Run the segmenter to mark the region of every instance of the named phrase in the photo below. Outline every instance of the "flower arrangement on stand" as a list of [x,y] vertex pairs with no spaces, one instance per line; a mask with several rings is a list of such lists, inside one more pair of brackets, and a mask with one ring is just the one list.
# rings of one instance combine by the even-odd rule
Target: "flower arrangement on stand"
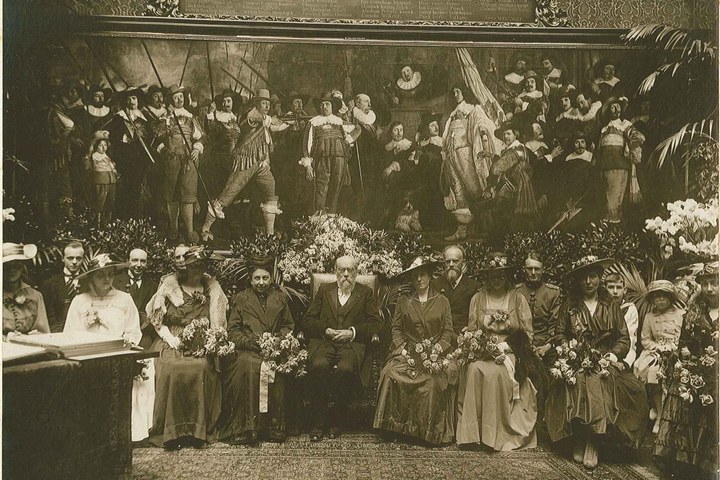
[[433,374],[440,373],[446,370],[450,363],[447,357],[443,354],[443,350],[441,345],[428,339],[425,339],[420,342],[409,344],[401,351],[401,355],[406,359],[409,366],[409,372],[411,376],[415,376],[417,372],[425,372]]
[[271,370],[296,377],[302,377],[307,373],[306,366],[308,355],[307,350],[302,348],[298,339],[291,333],[284,335],[280,335],[268,332],[263,332],[258,339],[258,344],[260,348],[260,355],[264,362],[266,362]]
[[193,319],[183,330],[181,336],[181,343],[180,350],[189,356],[198,357],[205,357],[210,355],[225,356],[235,351],[235,344],[229,340],[226,330],[222,328],[212,327],[209,319],[204,317]]

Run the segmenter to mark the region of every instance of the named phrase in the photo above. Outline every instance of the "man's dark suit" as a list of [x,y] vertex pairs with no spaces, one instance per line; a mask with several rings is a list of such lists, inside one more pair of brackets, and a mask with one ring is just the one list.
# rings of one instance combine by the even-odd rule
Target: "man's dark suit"
[[116,275],[113,284],[114,288],[124,292],[130,293],[137,308],[140,315],[140,320],[142,335],[140,346],[146,349],[150,347],[157,337],[157,334],[153,326],[148,322],[145,310],[146,305],[157,291],[158,287],[158,282],[148,277],[147,275],[143,276],[140,288],[130,289],[130,278],[126,269],[120,273]]
[[[345,409],[349,401],[349,392],[363,362],[366,344],[381,330],[381,323],[372,290],[366,286],[356,283],[345,305],[339,304],[337,283],[328,283],[320,286],[308,309],[301,325],[309,338],[308,352],[309,356],[308,381],[311,392],[314,429],[323,429],[327,418],[328,402],[331,392],[335,397],[335,414],[332,420],[333,426],[337,426],[345,418]],[[341,344],[334,343],[326,339],[325,332],[327,328],[341,330],[355,328],[355,337],[352,342]],[[363,378],[363,383],[367,384],[368,378]]]
[[66,286],[64,273],[63,272],[52,275],[40,284],[40,290],[44,299],[50,330],[54,333],[63,331],[69,307],[73,297],[68,297],[68,287]]
[[460,334],[463,328],[468,326],[469,307],[471,299],[480,287],[480,283],[464,274],[457,285],[454,289],[444,275],[432,280],[431,285],[435,291],[442,294],[449,299],[453,322],[453,328],[456,334]]

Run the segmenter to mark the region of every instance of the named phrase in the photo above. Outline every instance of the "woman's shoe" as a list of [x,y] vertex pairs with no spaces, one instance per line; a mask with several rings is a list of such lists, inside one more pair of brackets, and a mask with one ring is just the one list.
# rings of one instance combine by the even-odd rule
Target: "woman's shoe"
[[597,467],[598,461],[598,451],[597,446],[592,434],[588,436],[584,454],[583,464],[586,468],[591,470]]
[[323,434],[321,430],[312,430],[309,435],[310,441],[314,442],[318,442],[322,440],[323,436]]

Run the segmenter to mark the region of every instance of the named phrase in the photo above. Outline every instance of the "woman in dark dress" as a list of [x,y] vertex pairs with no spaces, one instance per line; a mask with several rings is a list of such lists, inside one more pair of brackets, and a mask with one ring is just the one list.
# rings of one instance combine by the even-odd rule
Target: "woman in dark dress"
[[[718,425],[717,394],[712,402],[703,402],[701,398],[696,398],[689,402],[681,398],[679,390],[682,382],[672,378],[672,373],[668,378],[667,394],[659,420],[659,430],[653,453],[657,456],[668,461],[678,474],[678,478],[716,478],[718,442]],[[684,358],[690,355],[699,358],[711,347],[717,352],[720,348],[718,344],[720,325],[718,321],[718,262],[705,266],[703,271],[695,278],[702,288],[690,301],[684,319],[679,341],[679,355]],[[706,378],[706,382],[714,381]]]
[[596,468],[598,461],[597,443],[601,435],[617,434],[637,448],[642,441],[648,416],[648,403],[643,383],[619,365],[629,350],[630,342],[627,327],[619,305],[612,300],[600,283],[604,269],[615,262],[611,259],[599,259],[593,256],[587,256],[574,263],[574,269],[568,274],[571,284],[568,297],[561,306],[558,315],[555,340],[556,345],[586,336],[596,340],[596,347],[605,359],[610,362],[607,377],[594,372],[578,372],[575,385],[570,385],[561,379],[556,379],[551,386],[546,404],[546,421],[549,437],[555,442],[573,435],[573,459],[591,469]]
[[418,438],[433,444],[449,444],[454,436],[455,387],[449,385],[447,372],[431,373],[417,365],[413,366],[403,352],[411,351],[415,345],[427,339],[441,348],[443,356],[449,351],[453,335],[452,320],[449,302],[445,296],[434,291],[430,285],[432,273],[439,263],[417,257],[409,268],[400,274],[412,281],[413,292],[399,298],[393,319],[391,352],[387,363],[381,373],[378,392],[378,400],[374,423],[374,428]]
[[[219,438],[228,443],[255,444],[265,434],[272,441],[285,441],[284,390],[284,379],[281,373],[275,372],[273,383],[268,384],[263,396],[260,382],[262,361],[258,340],[264,332],[282,335],[292,332],[294,323],[286,298],[272,282],[272,260],[257,260],[249,266],[250,287],[235,296],[228,324],[229,339],[236,344],[235,353],[224,358],[222,371],[223,399]],[[261,397],[265,397],[265,413],[260,407]]]
[[200,447],[215,440],[217,433],[217,424],[221,407],[221,387],[216,358],[187,356],[180,350],[182,330],[195,319],[208,318],[212,327],[226,328],[227,299],[219,283],[207,273],[210,260],[220,260],[202,247],[190,247],[184,255],[184,268],[163,278],[156,293],[148,303],[146,309],[148,316],[160,337],[152,348],[161,352],[156,361],[156,392],[153,425],[150,438],[152,444],[170,449],[177,449],[187,445]]

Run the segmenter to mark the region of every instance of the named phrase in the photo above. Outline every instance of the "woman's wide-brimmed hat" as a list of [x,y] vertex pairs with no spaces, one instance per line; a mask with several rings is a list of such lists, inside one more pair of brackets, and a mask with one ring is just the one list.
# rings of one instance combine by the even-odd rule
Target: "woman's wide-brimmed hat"
[[320,111],[320,104],[326,101],[331,102],[333,114],[339,112],[342,107],[343,103],[341,99],[335,96],[333,96],[331,92],[325,92],[319,97],[314,99],[314,103],[317,110]]
[[663,292],[671,296],[673,300],[679,300],[679,295],[678,291],[676,287],[671,281],[667,280],[657,280],[650,283],[647,290],[644,295],[645,298],[650,298],[651,295],[658,292]]
[[127,267],[127,264],[123,262],[115,261],[109,254],[101,253],[93,257],[90,261],[86,270],[77,276],[78,281],[89,279],[90,275],[98,271],[110,268],[117,270]]
[[497,270],[503,270],[510,269],[513,267],[510,263],[507,254],[504,252],[492,252],[484,259],[483,263],[479,267],[480,272],[487,272]]
[[36,256],[37,252],[37,247],[33,244],[19,244],[7,242],[3,244],[2,262],[4,263],[14,261],[25,261],[30,260]]
[[617,262],[611,258],[599,258],[594,255],[587,255],[574,262],[570,271],[566,273],[565,278],[573,277],[585,270],[593,268],[600,268],[604,270]]
[[420,270],[424,270],[428,272],[432,275],[439,267],[443,262],[429,257],[417,256],[411,263],[407,268],[395,276],[395,278],[405,277]]
[[706,278],[717,278],[720,271],[719,262],[715,262],[709,263],[704,264],[703,270],[696,275],[696,281],[700,281]]
[[209,261],[213,260],[220,261],[225,259],[220,256],[215,254],[209,249],[203,246],[192,246],[184,253],[183,258],[183,264],[186,266],[199,261]]

